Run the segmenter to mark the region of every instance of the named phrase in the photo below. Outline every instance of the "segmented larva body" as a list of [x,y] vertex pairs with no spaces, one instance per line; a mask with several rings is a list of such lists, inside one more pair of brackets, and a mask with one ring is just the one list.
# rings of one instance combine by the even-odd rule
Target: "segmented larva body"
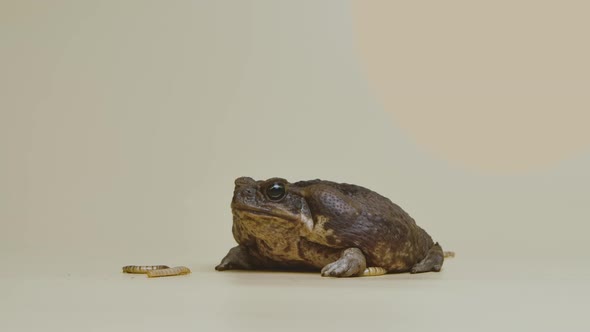
[[450,257],[455,257],[455,252],[451,251],[444,251],[443,254],[445,258]]
[[368,267],[364,270],[363,275],[364,276],[377,276],[386,274],[387,272],[388,271],[381,267]]
[[171,276],[182,275],[191,273],[190,269],[186,267],[182,266],[178,266],[178,267],[169,268],[157,270],[152,270],[147,272],[147,276],[151,278],[152,277],[162,277]]
[[124,266],[121,270],[125,273],[141,274],[145,274],[149,272],[155,270],[168,269],[169,267],[170,266],[162,265],[138,266],[130,265],[132,266]]

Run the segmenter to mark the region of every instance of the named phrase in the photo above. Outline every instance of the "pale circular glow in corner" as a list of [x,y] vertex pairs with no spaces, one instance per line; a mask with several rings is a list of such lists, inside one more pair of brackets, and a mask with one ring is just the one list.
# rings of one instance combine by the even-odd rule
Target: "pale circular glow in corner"
[[453,163],[490,172],[510,172],[534,169],[552,164],[578,153],[590,145],[590,47],[586,41],[590,25],[586,17],[590,4],[580,3],[574,7],[557,4],[519,1],[482,3],[465,1],[459,3],[433,2],[426,5],[420,2],[353,1],[354,30],[361,62],[370,83],[397,125],[428,151]]

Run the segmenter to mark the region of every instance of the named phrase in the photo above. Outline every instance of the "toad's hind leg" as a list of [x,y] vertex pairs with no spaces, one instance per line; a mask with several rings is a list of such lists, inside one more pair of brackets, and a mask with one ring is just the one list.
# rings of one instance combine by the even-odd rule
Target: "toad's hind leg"
[[424,259],[412,267],[410,271],[412,273],[417,273],[428,272],[432,271],[439,272],[442,267],[444,259],[444,255],[443,251],[441,247],[438,243],[435,243],[430,249]]
[[233,269],[250,270],[255,269],[261,266],[262,264],[258,258],[252,255],[247,247],[242,245],[240,245],[231,249],[228,253],[222,260],[220,264],[214,268],[218,271],[229,270]]

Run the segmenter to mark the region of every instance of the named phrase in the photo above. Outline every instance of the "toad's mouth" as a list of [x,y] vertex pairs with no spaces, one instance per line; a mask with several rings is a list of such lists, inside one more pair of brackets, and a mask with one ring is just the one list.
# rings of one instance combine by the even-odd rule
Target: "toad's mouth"
[[247,206],[232,206],[233,213],[252,215],[262,217],[283,219],[289,221],[297,221],[296,217],[288,215],[274,211],[254,208]]

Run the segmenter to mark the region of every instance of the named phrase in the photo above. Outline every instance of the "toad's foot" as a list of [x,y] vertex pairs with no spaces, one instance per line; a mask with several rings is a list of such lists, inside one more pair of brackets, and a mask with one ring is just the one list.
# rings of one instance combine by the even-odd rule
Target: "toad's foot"
[[241,245],[235,247],[231,249],[228,253],[222,260],[220,264],[215,267],[216,271],[221,271],[234,269],[249,270],[257,268],[260,264],[257,258],[251,255],[247,247]]
[[420,273],[433,271],[438,273],[441,269],[443,264],[444,258],[443,250],[437,242],[428,252],[426,257],[421,261],[411,268],[410,273]]
[[326,265],[321,271],[321,276],[340,277],[346,277],[361,276],[366,268],[366,260],[363,254],[360,249],[356,248],[348,248],[342,252],[341,257],[336,261]]

